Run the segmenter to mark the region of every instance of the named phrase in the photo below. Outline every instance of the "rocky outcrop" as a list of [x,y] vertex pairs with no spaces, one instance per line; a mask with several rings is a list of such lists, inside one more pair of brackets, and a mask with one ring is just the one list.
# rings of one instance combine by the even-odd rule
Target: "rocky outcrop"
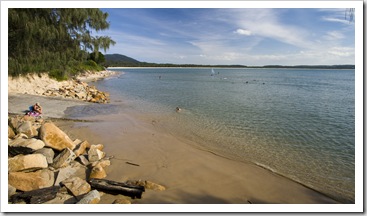
[[56,96],[66,98],[70,98],[96,103],[108,103],[110,102],[110,98],[109,93],[97,90],[95,86],[89,86],[88,83],[80,81],[81,80],[72,80],[68,82],[66,82],[62,85],[58,86],[60,87],[56,89],[49,89],[44,92],[43,95],[48,96]]
[[24,76],[16,77],[8,77],[8,93],[16,93],[48,96],[57,97],[68,98],[86,101],[96,103],[107,103],[110,101],[108,93],[97,90],[95,86],[91,86],[87,83],[82,81],[93,81],[107,77],[116,74],[116,73],[112,71],[108,71],[90,72],[87,71],[82,74],[74,79],[66,81],[59,82],[49,77],[47,73],[41,74],[31,74]]
[[[8,146],[9,150],[8,161],[8,179],[9,203],[40,203],[59,204],[63,203],[68,204],[94,204],[99,202],[101,198],[100,190],[113,194],[120,194],[128,197],[140,199],[145,187],[155,190],[162,190],[158,185],[148,181],[115,182],[110,180],[104,180],[107,176],[106,168],[111,164],[111,156],[106,157],[102,144],[92,145],[87,141],[82,141],[77,139],[73,141],[60,129],[50,121],[45,121],[38,119],[15,116],[8,119],[8,129],[13,131],[14,135],[9,136]],[[20,128],[22,125],[33,130],[39,131],[38,135],[28,133],[24,134],[25,130],[17,130],[12,128]],[[132,203],[127,199],[121,199],[113,203]]]

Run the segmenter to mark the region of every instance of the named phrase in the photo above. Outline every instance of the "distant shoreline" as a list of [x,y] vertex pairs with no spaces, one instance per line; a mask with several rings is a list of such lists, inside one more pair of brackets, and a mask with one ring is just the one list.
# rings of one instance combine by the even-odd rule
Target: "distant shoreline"
[[136,68],[146,69],[155,68],[201,68],[205,69],[209,68],[224,69],[297,69],[304,70],[308,69],[323,70],[350,70],[355,69],[355,65],[350,65],[350,69],[349,67],[342,68],[344,67],[337,67],[329,66],[331,67],[325,66],[326,67],[319,66],[321,67],[313,66],[306,67],[292,66],[271,67],[265,66],[257,66],[231,67],[211,66],[182,66],[145,66],[119,66],[107,67],[107,69],[124,69],[129,68],[127,69]]

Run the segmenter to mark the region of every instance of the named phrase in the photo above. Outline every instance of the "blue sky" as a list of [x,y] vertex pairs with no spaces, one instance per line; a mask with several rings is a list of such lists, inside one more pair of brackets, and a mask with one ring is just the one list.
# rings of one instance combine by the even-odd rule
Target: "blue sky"
[[110,28],[98,34],[109,36],[118,43],[107,50],[107,54],[119,53],[142,61],[158,63],[197,64],[231,64],[254,65],[296,65],[305,64],[309,65],[326,64],[355,64],[354,22],[350,22],[345,19],[345,9],[330,9],[286,8],[282,9],[262,8],[227,8],[223,9],[217,8],[200,9],[190,8],[170,8],[166,9],[150,8],[121,8],[102,9],[109,14]]

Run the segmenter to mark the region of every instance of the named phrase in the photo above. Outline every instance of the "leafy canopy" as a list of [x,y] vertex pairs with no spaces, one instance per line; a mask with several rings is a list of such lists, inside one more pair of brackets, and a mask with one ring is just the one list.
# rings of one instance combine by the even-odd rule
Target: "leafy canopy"
[[101,10],[93,8],[80,9],[66,8],[59,8],[55,9],[49,8],[19,8],[17,9],[10,9],[8,14],[9,18],[9,75],[16,76],[21,74],[32,73],[52,72],[57,74],[63,78],[77,73],[80,68],[81,63],[86,62],[90,52],[94,53],[98,55],[100,49],[106,50],[116,42],[107,36],[92,36],[93,31],[98,32],[109,28],[109,24],[107,21],[108,13],[103,13]]

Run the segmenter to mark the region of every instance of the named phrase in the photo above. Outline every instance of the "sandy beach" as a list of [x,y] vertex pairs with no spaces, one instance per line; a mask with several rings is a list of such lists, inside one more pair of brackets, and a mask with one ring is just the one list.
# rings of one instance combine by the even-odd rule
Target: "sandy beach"
[[[88,119],[97,121],[79,122],[63,120],[65,116],[65,110],[70,107],[87,105],[89,103],[76,100],[47,97],[27,94],[21,94],[9,91],[8,100],[8,113],[20,114],[36,101],[40,102],[44,108],[44,117],[57,118],[53,121],[73,139],[87,140],[92,144],[102,143],[105,147],[106,154],[114,157],[111,161],[111,166],[106,168],[108,180],[120,181],[133,180],[147,180],[155,182],[166,187],[166,191],[155,191],[147,190],[143,195],[142,199],[135,199],[132,204],[163,204],[167,203],[182,204],[271,204],[304,204],[315,203],[319,204],[338,203],[334,200],[302,185],[253,164],[230,160],[205,150],[196,148],[193,143],[160,130],[153,122],[158,119],[151,119],[136,111],[127,109],[121,114],[92,116]],[[100,203],[109,205],[118,195],[110,195],[106,194],[101,197]]]

